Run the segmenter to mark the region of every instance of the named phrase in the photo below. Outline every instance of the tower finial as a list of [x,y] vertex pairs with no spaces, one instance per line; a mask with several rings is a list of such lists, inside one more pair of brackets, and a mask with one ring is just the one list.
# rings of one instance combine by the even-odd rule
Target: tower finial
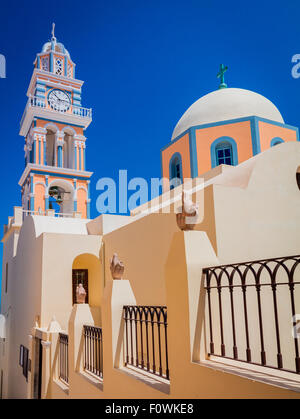
[[226,85],[224,75],[228,68],[228,67],[223,64],[220,64],[220,69],[218,74],[217,75],[218,78],[220,78],[220,84],[219,89],[226,88],[227,88],[227,83]]
[[52,33],[51,31],[52,36],[52,40],[56,40],[55,35],[55,23],[52,23]]

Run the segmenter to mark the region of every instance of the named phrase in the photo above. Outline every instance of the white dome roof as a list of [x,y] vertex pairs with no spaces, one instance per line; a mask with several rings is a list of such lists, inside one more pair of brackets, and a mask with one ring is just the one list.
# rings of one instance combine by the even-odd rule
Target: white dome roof
[[251,116],[256,116],[272,120],[278,122],[285,123],[279,111],[273,103],[263,96],[257,93],[248,90],[236,88],[224,88],[212,92],[204,96],[195,102],[183,115],[177,124],[172,135],[172,140],[174,139],[192,126],[212,123]]

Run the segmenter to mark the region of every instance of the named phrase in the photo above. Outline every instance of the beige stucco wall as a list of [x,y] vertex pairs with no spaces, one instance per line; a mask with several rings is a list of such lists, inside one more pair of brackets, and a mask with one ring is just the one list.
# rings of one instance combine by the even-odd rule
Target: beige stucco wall
[[99,297],[96,296],[101,293],[101,285],[100,270],[97,270],[96,265],[95,258],[99,258],[101,243],[101,237],[95,236],[69,234],[43,233],[43,264],[42,299],[41,326],[46,328],[54,315],[64,330],[67,330],[67,326],[72,307],[72,270],[75,260],[81,255],[85,255],[85,260],[81,259],[81,268],[85,262],[85,268],[90,270],[89,275],[91,282],[91,286],[96,287],[89,290],[92,305],[99,305]]
[[174,214],[151,214],[104,236],[105,252],[105,274],[106,278],[111,278],[110,269],[110,259],[115,252],[125,264],[125,268],[124,279],[129,279],[138,304],[164,305],[166,302],[166,296],[164,278],[164,265],[170,240],[177,228],[176,220]]
[[[0,340],[0,374],[3,370],[3,380],[2,397],[4,398],[8,397],[13,385],[13,372],[12,365],[10,361],[12,348],[12,329],[14,322],[14,312],[12,308],[14,296],[13,280],[15,276],[14,271],[15,267],[13,262],[15,257],[19,234],[19,230],[14,230],[7,238],[3,251],[2,273],[1,308],[1,313],[5,315],[6,321],[5,330],[6,328],[6,341]],[[8,274],[7,293],[5,289],[6,283],[6,264],[8,264]]]
[[[161,248],[153,248],[153,266],[154,272],[162,261],[164,268],[163,274],[166,287],[166,301],[168,308],[168,342],[169,348],[170,386],[151,385],[147,380],[136,376],[116,367],[119,363],[122,367],[122,358],[116,363],[116,358],[122,351],[122,345],[118,347],[118,343],[123,342],[123,335],[124,331],[121,319],[122,304],[133,304],[133,297],[129,281],[117,281],[107,280],[102,307],[104,346],[104,379],[101,388],[79,372],[72,372],[72,381],[70,388],[69,397],[82,398],[118,398],[122,399],[155,398],[163,399],[170,398],[300,398],[299,393],[268,384],[259,381],[259,377],[253,380],[233,373],[225,372],[201,363],[205,360],[205,356],[200,357],[200,347],[204,338],[201,330],[203,326],[203,313],[204,309],[201,282],[201,269],[208,264],[214,264],[217,260],[212,247],[205,233],[199,232],[174,232],[170,240],[163,260],[158,259]],[[55,382],[53,388],[53,395],[64,398],[67,396]],[[72,323],[79,325],[80,317],[75,318],[78,314],[74,308],[70,321],[69,331]],[[84,323],[89,321],[88,315],[85,309],[80,320]],[[155,229],[154,236],[159,236],[160,231]],[[150,298],[146,303],[151,304]],[[80,334],[80,328],[76,331]],[[119,312],[119,317],[115,315]]]
[[236,188],[226,185],[214,185],[214,200],[215,206],[218,256],[221,262],[252,260],[279,256],[299,254],[300,242],[300,214],[299,210],[300,202],[300,192],[296,180],[296,173],[300,163],[300,142],[289,142],[272,148],[248,161],[249,165],[254,162],[248,186],[244,188]]
[[[70,355],[76,358],[76,367],[72,370],[69,393],[61,388],[49,373],[50,387],[46,397],[152,398],[235,397],[300,397],[298,393],[246,378],[231,373],[218,371],[203,364],[206,355],[204,326],[205,295],[203,291],[202,268],[209,265],[296,254],[300,246],[299,223],[300,192],[296,182],[296,172],[300,164],[300,143],[290,143],[277,146],[235,168],[229,170],[207,186],[204,193],[204,219],[193,232],[183,233],[178,230],[175,214],[153,214],[137,219],[112,231],[108,228],[103,230],[109,232],[103,236],[84,233],[84,225],[78,234],[71,233],[43,232],[40,224],[37,238],[34,218],[26,217],[20,233],[17,252],[14,262],[12,288],[13,304],[10,342],[11,348],[9,397],[24,397],[27,393],[26,381],[18,364],[18,352],[20,343],[28,348],[28,336],[39,315],[39,328],[47,328],[53,316],[74,341],[74,347],[70,348]],[[133,297],[138,305],[168,305],[169,354],[171,377],[169,392],[159,390],[123,370],[116,368],[116,339],[121,353],[122,333],[121,311],[123,304],[132,303]],[[77,369],[82,326],[86,321],[103,327],[105,364],[103,386],[96,385]],[[91,311],[82,312],[72,305],[72,267],[89,269]],[[110,271],[110,259],[115,251],[125,265],[124,279],[128,281],[129,287],[126,292],[114,289]],[[57,347],[51,342],[51,363]],[[7,242],[5,252],[12,253],[13,245]],[[99,231],[95,222],[91,231]],[[122,355],[118,364],[122,366]]]

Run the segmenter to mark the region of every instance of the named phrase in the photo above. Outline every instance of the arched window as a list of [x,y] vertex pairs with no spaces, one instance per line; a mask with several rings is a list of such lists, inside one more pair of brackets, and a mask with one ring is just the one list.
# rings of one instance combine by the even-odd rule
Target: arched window
[[271,141],[271,147],[275,146],[279,144],[284,143],[284,140],[282,138],[278,137],[274,137]]
[[170,177],[170,181],[172,181],[171,188],[171,189],[183,182],[182,171],[182,161],[181,156],[179,153],[175,153],[170,160],[169,171]]
[[223,164],[232,165],[233,165],[233,153],[231,144],[227,142],[222,142],[218,144],[216,148],[216,159],[217,165]]
[[212,168],[222,164],[231,165],[237,165],[238,163],[236,142],[230,137],[220,137],[213,142],[211,146],[211,156]]

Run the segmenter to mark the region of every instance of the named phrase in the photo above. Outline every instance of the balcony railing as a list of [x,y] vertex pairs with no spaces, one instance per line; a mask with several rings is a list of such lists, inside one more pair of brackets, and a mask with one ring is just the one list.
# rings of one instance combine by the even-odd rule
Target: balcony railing
[[[39,211],[27,210],[23,210],[23,220],[28,216],[30,215],[47,216],[47,212],[41,210]],[[54,217],[61,218],[74,218],[74,214],[72,213],[55,213],[54,211],[53,215]]]
[[99,378],[103,378],[103,347],[102,328],[83,325],[84,341],[84,369],[89,372],[99,377]]
[[62,113],[68,115],[73,115],[78,117],[91,119],[92,117],[92,109],[73,105],[71,104],[67,110],[63,110],[58,107],[53,108],[49,106],[45,98],[43,98],[35,96],[29,96],[25,110],[22,117],[20,125],[22,126],[26,113],[29,108],[37,108],[46,109],[49,111],[57,112]]
[[160,376],[169,380],[170,376],[169,372],[168,359],[167,326],[167,307],[163,306],[123,306],[123,313],[125,324],[125,365],[130,365]]
[[216,356],[300,374],[299,342],[300,334],[297,334],[297,312],[300,313],[300,256],[290,256],[277,258],[205,268],[203,272],[205,276],[205,287],[207,291],[208,312],[209,356]]
[[68,335],[61,333],[59,333],[59,378],[63,381],[68,384],[69,380],[69,372],[68,351]]

